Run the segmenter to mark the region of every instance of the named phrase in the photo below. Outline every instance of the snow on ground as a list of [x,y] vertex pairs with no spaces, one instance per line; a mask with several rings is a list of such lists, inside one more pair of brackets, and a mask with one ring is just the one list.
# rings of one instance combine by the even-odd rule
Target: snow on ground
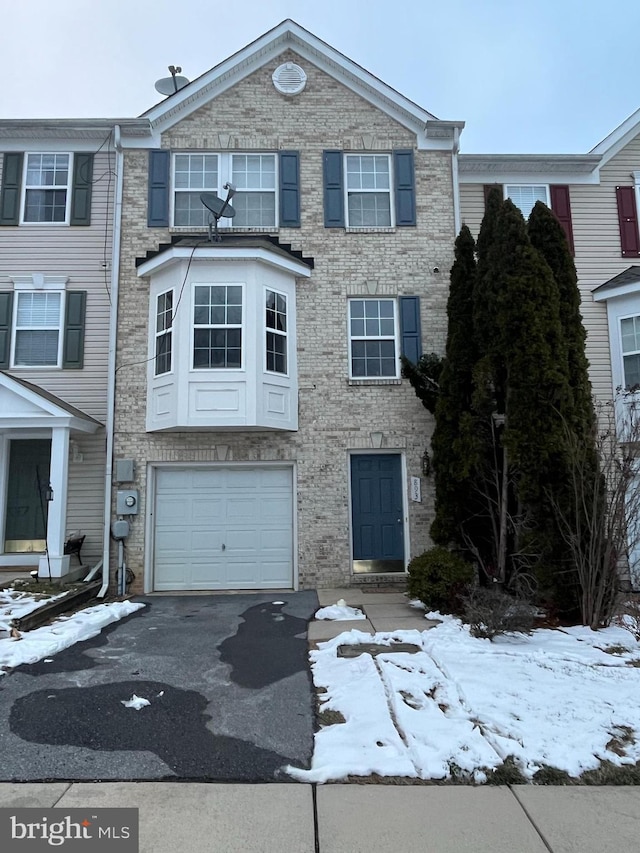
[[68,590],[54,595],[36,595],[12,587],[0,590],[0,638],[9,633],[10,629],[10,624],[13,619],[20,618],[32,612],[44,604],[68,595]]
[[335,620],[339,621],[354,620],[362,620],[366,619],[365,614],[359,609],[343,604],[339,604],[323,607],[317,611],[314,618],[318,620]]
[[[390,647],[390,652],[341,659],[336,655],[339,645],[373,642],[370,635],[353,630],[323,644],[310,653],[315,686],[327,690],[320,695],[323,710],[339,711],[346,721],[323,727],[317,733],[311,770],[288,769],[300,781],[326,782],[354,775],[404,776],[444,780],[460,770],[483,782],[485,770],[499,766],[510,755],[528,779],[544,765],[555,767],[576,776],[606,760],[619,765],[640,762],[640,643],[624,628],[613,627],[596,632],[582,626],[560,630],[539,629],[529,636],[520,634],[488,640],[475,639],[458,619],[429,613],[443,622],[429,631],[400,631],[374,636],[373,641]],[[416,654],[391,652],[394,642],[412,643],[421,649]]]
[[0,639],[0,675],[5,674],[6,670],[25,664],[30,664],[42,659],[48,658],[76,643],[89,639],[97,635],[105,627],[145,606],[143,603],[121,602],[105,603],[86,608],[70,616],[61,616],[51,624],[22,634],[20,638],[8,638]]

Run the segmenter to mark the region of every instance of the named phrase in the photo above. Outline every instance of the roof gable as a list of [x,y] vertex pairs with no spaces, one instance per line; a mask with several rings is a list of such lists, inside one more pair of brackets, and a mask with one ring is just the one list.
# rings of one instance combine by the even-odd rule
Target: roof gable
[[373,75],[293,21],[287,19],[242,49],[143,114],[150,122],[156,132],[164,132],[204,105],[289,49],[316,66],[329,75],[418,135],[419,139],[431,138],[433,147],[446,147],[446,140],[454,140],[455,132],[464,126],[464,122],[440,122],[430,113],[403,96]]
[[38,426],[67,426],[85,432],[95,432],[101,423],[47,391],[25,380],[0,371],[0,428]]
[[640,133],[640,109],[638,109],[623,122],[588,153],[593,154],[601,155],[601,166],[603,166],[610,160]]

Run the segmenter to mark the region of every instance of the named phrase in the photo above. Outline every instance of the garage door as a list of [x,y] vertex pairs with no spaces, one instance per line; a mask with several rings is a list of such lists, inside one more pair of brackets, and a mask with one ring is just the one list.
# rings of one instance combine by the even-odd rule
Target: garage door
[[154,590],[175,590],[289,588],[293,587],[293,485],[291,468],[170,468],[157,470],[154,524]]

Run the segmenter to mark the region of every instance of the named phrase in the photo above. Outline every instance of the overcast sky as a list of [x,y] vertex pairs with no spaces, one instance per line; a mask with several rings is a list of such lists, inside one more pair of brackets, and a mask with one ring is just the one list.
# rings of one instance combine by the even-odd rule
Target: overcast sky
[[637,35],[640,29],[640,0],[535,0],[281,0],[139,0],[0,0],[0,59],[4,81],[0,93],[0,118],[137,116],[160,99],[154,89],[154,80],[168,75],[168,64],[181,65],[184,74],[192,80],[284,19],[288,16],[439,118],[467,121],[461,140],[463,152],[578,153],[586,152],[640,106]]

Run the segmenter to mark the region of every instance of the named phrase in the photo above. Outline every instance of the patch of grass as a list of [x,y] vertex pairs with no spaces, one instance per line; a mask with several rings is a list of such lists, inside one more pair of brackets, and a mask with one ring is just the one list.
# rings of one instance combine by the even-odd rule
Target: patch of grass
[[613,655],[619,655],[627,653],[630,650],[626,647],[621,645],[614,645],[599,647],[602,652]]
[[318,722],[323,726],[328,726],[336,724],[342,724],[347,721],[341,713],[341,712],[329,709],[325,709],[317,711]]
[[528,784],[528,781],[517,766],[513,756],[508,756],[501,765],[492,770],[485,769],[486,781],[486,785],[511,785]]
[[640,762],[633,765],[627,765],[619,766],[607,761],[603,761],[597,769],[586,771],[580,776],[580,783],[584,785],[598,786],[607,785],[640,785]]
[[626,665],[634,667],[640,667],[640,659],[633,659],[626,662]]
[[615,731],[611,732],[612,736],[611,740],[607,743],[606,748],[610,751],[622,757],[626,755],[626,747],[636,742],[635,733],[631,727],[624,725],[615,727]]
[[59,594],[63,592],[74,591],[82,586],[82,583],[66,584],[51,582],[47,580],[33,581],[28,581],[15,581],[12,588],[17,592],[26,593],[34,596],[38,600],[45,597]]
[[577,784],[577,780],[565,771],[555,767],[545,765],[538,770],[534,775],[532,780],[535,785],[573,785]]

